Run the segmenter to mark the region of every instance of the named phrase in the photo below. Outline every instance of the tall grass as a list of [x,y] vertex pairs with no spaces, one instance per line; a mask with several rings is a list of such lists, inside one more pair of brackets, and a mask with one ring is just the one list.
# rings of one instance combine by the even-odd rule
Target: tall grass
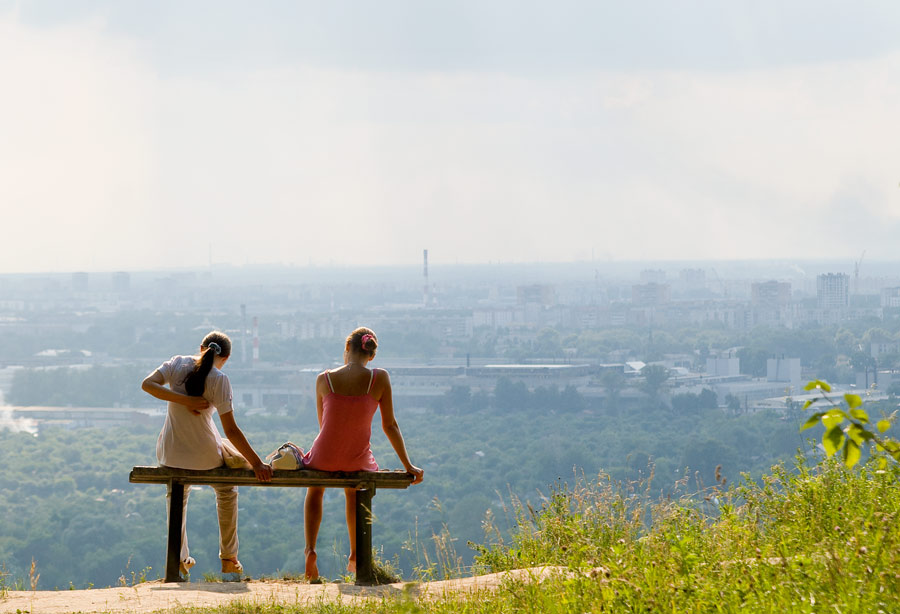
[[[580,605],[603,611],[818,611],[825,606],[846,612],[900,612],[900,493],[897,470],[876,470],[871,465],[854,472],[831,460],[812,468],[799,461],[793,471],[779,465],[757,483],[746,478],[740,486],[726,488],[723,482],[687,493],[688,480],[680,481],[680,495],[653,500],[649,495],[649,484],[617,484],[605,477],[555,489],[539,511],[517,504],[517,527],[509,544],[497,542],[481,547],[477,560],[493,572],[548,563],[565,565],[573,572],[561,585]],[[575,611],[548,603],[549,611]]]

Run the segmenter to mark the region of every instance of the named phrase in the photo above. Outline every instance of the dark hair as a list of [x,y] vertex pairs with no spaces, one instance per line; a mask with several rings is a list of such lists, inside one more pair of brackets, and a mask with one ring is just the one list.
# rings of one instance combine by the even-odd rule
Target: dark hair
[[367,354],[370,358],[374,355],[378,346],[376,334],[371,329],[364,327],[360,327],[356,329],[347,337],[346,344],[348,350],[363,354]]
[[219,331],[213,331],[206,335],[201,343],[201,355],[195,362],[194,369],[189,373],[184,382],[185,389],[187,396],[202,396],[205,389],[205,381],[213,365],[216,356],[229,357],[231,352],[231,340],[226,334]]

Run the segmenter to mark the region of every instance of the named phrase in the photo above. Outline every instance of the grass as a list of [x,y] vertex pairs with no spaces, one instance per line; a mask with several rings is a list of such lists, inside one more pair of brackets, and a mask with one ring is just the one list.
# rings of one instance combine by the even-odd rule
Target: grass
[[621,486],[603,478],[557,489],[539,512],[518,506],[518,529],[509,545],[500,542],[480,547],[479,561],[492,570],[512,569],[542,562],[562,564],[578,572],[562,584],[576,589],[565,592],[579,605],[573,609],[545,603],[546,611],[575,611],[580,607],[602,611],[785,611],[900,612],[900,531],[897,524],[900,501],[897,470],[878,471],[869,466],[854,472],[831,460],[812,468],[800,463],[791,471],[780,465],[756,484],[746,478],[742,486],[725,488],[723,483],[654,502],[649,496],[649,484]]
[[619,484],[604,476],[556,485],[539,510],[515,500],[507,507],[517,527],[505,541],[487,517],[488,543],[478,546],[477,564],[485,571],[500,571],[552,564],[563,570],[541,581],[505,581],[497,591],[458,595],[430,601],[410,597],[374,599],[364,603],[321,603],[307,607],[239,604],[205,611],[221,613],[242,612],[402,613],[431,612],[459,614],[489,612],[853,612],[891,613],[900,611],[900,493],[897,466],[879,472],[872,465],[851,471],[832,461],[810,468],[801,462],[792,468],[777,466],[763,479],[726,487],[724,480],[705,488],[682,479],[675,494],[663,497],[652,494],[652,478],[640,483]]
[[[874,462],[851,471],[835,460],[810,467],[799,459],[794,467],[777,466],[758,481],[745,476],[738,485],[728,485],[720,475],[709,487],[686,475],[666,496],[655,490],[652,473],[645,481],[620,484],[603,475],[555,484],[537,510],[514,497],[504,508],[515,528],[509,535],[496,529],[497,520],[490,513],[485,517],[486,543],[474,545],[478,572],[494,572],[551,565],[557,570],[540,578],[504,580],[496,590],[452,594],[430,599],[416,596],[414,588],[395,596],[300,605],[238,602],[215,608],[188,608],[192,612],[215,614],[254,612],[261,614],[322,613],[337,614],[434,612],[452,614],[522,612],[574,613],[591,612],[761,612],[784,613],[843,612],[900,613],[900,469],[895,463],[881,471]],[[412,544],[423,555],[416,572],[421,581],[463,574],[447,529],[432,537],[434,555]],[[33,565],[28,580],[33,592],[40,576]],[[6,574],[0,566],[0,590],[6,590]],[[132,585],[143,579],[146,569],[133,575]],[[381,563],[390,574],[392,565]]]

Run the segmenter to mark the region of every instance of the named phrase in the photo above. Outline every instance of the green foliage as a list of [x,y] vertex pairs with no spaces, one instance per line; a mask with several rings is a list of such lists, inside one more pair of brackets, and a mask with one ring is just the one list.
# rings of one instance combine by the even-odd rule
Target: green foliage
[[[513,502],[518,525],[508,544],[500,541],[479,548],[478,562],[491,572],[528,567],[545,562],[566,566],[571,572],[528,591],[536,612],[546,605],[550,611],[726,611],[891,611],[900,596],[900,579],[894,571],[900,562],[900,531],[895,520],[900,512],[897,466],[886,472],[868,466],[858,473],[846,472],[830,461],[811,469],[800,463],[793,472],[779,466],[761,480],[726,489],[720,485],[661,499],[650,497],[650,482],[619,484],[602,475],[596,481],[584,480],[555,489],[538,511]],[[499,609],[510,597],[502,590],[492,604]],[[522,585],[512,591],[522,596]]]
[[[646,474],[650,458],[655,463],[658,490],[668,492],[687,467],[711,484],[716,464],[732,478],[741,469],[759,474],[775,459],[788,457],[802,444],[796,425],[778,420],[775,413],[731,417],[716,409],[701,409],[686,416],[636,400],[622,399],[613,412],[600,400],[583,398],[574,390],[539,393],[552,396],[555,402],[532,407],[536,394],[530,392],[525,406],[506,410],[490,407],[490,398],[472,394],[469,407],[459,412],[397,412],[413,460],[426,468],[426,482],[403,492],[381,491],[377,495],[375,538],[381,559],[393,562],[408,578],[430,568],[434,577],[441,577],[447,569],[465,572],[473,562],[474,553],[463,544],[480,541],[485,513],[499,511],[501,492],[523,493],[523,503],[540,504],[539,490],[578,471],[595,474],[602,469],[616,480],[635,480]],[[114,585],[149,566],[145,578],[152,579],[164,569],[165,503],[163,487],[128,484],[128,471],[132,465],[153,464],[158,427],[135,427],[127,429],[42,430],[39,436],[0,431],[0,517],[18,519],[0,526],[0,564],[5,564],[12,579],[27,579],[32,555],[41,569],[41,587]],[[247,488],[240,490],[240,557],[250,575],[303,572],[302,490]],[[215,500],[210,488],[192,491],[187,519],[191,553],[198,562],[193,577],[218,572]],[[267,453],[288,439],[308,448],[317,431],[313,420],[277,416],[240,414],[237,420],[257,451]],[[342,493],[327,491],[324,520],[320,537],[320,569],[327,578],[341,575],[347,552]],[[377,424],[373,431],[373,450],[380,465],[390,469],[399,466],[394,453]],[[702,458],[685,454],[691,440],[724,442]],[[513,519],[496,514],[495,523],[502,532],[513,526]],[[406,547],[412,537],[419,549]]]
[[900,462],[900,442],[883,435],[890,427],[895,415],[879,419],[872,431],[868,412],[863,408],[862,398],[855,394],[845,394],[841,405],[826,394],[832,390],[830,385],[822,380],[813,380],[804,387],[808,391],[816,391],[821,395],[807,400],[803,407],[804,411],[822,400],[831,405],[831,409],[814,412],[801,427],[801,431],[811,428],[821,423],[823,427],[822,444],[828,458],[841,450],[846,467],[851,468],[859,463],[864,449],[873,448],[879,466],[883,469],[887,466],[887,457]]
[[725,402],[728,408],[732,413],[736,413],[740,411],[741,407],[741,403],[740,399],[736,396],[730,393],[725,396]]
[[702,390],[699,394],[690,393],[676,394],[672,395],[672,402],[673,410],[684,412],[692,412],[705,409],[714,409],[718,406],[717,393],[707,388]]
[[[574,412],[582,410],[586,407],[586,402],[575,386],[568,386],[562,390],[554,386],[539,386],[532,390],[522,381],[501,377],[498,381],[489,402],[492,407],[503,412],[509,412],[526,410],[545,411]],[[455,414],[462,410],[472,411],[483,408],[485,399],[474,396],[466,397],[467,388],[455,386],[434,404],[435,407]]]
[[502,543],[495,532],[488,544],[476,546],[483,571],[504,571],[556,564],[550,573],[529,572],[502,582],[496,589],[418,597],[415,584],[393,595],[361,601],[342,600],[300,604],[242,603],[191,611],[225,614],[249,612],[272,614],[315,612],[334,614],[381,613],[492,614],[496,612],[540,612],[575,614],[586,612],[705,612],[728,613],[759,612],[894,612],[900,599],[900,530],[896,521],[900,513],[897,466],[883,472],[868,466],[857,472],[849,472],[831,460],[811,468],[801,462],[792,470],[777,465],[763,478],[726,489],[719,485],[698,491],[689,491],[686,479],[671,497],[653,497],[649,481],[622,484],[602,475],[555,486],[538,509],[513,497],[506,510],[516,516],[517,526],[510,539]]
[[643,386],[643,390],[652,398],[656,398],[662,391],[669,378],[669,372],[667,368],[661,365],[647,365],[641,370],[641,374],[644,379]]

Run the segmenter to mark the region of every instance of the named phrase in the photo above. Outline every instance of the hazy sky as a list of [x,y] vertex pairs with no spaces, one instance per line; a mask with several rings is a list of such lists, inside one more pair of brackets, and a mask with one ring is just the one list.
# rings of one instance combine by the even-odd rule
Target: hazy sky
[[566,2],[490,1],[227,2],[0,1],[0,272],[145,269],[218,263],[391,264],[419,262],[426,246],[435,263],[653,259],[840,258],[900,259],[900,3],[893,1]]

